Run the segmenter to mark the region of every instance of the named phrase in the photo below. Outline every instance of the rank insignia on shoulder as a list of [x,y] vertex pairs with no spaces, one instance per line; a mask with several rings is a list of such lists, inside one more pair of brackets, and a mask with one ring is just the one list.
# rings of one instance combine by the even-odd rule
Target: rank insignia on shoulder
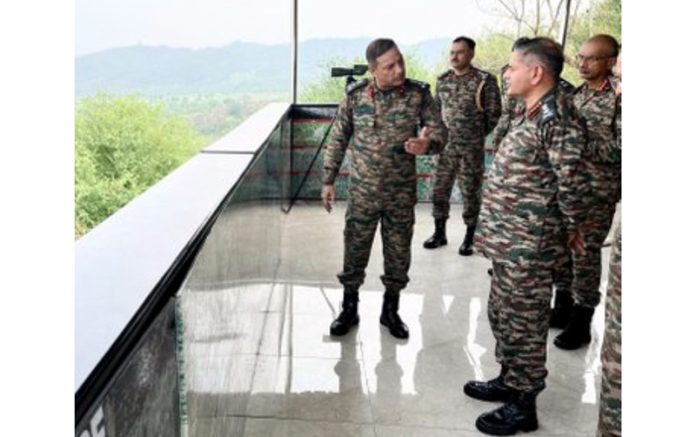
[[452,70],[448,70],[444,72],[437,77],[438,80],[444,79],[450,75],[451,71]]
[[551,94],[545,98],[542,102],[541,107],[541,112],[540,117],[542,125],[543,124],[558,118],[558,110],[555,99],[555,95]]
[[346,94],[350,94],[359,89],[365,86],[369,83],[369,79],[362,79],[362,80],[354,82],[347,87],[346,90]]
[[478,75],[479,80],[484,81],[488,79],[490,77],[495,80],[495,76],[492,74],[486,71],[476,68],[474,68],[474,70]]
[[611,86],[614,91],[615,89],[615,95],[616,93],[617,88],[620,88],[621,84],[621,83],[620,79],[615,76],[610,76],[608,79]]
[[411,85],[415,86],[420,90],[423,92],[429,91],[430,85],[426,82],[410,79],[406,79],[405,84],[407,85]]
[[572,94],[576,91],[576,87],[566,80],[562,78],[560,78],[558,86],[559,86],[560,90],[569,94]]

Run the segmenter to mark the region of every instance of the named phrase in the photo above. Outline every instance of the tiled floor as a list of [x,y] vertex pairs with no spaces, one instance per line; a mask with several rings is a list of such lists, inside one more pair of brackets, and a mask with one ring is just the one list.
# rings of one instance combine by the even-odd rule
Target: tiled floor
[[[216,278],[214,286],[205,286],[205,279],[200,276],[179,295],[184,328],[183,352],[186,411],[183,436],[363,436],[376,437],[409,436],[445,437],[482,435],[474,427],[475,417],[497,405],[474,400],[462,394],[462,385],[468,380],[494,377],[499,370],[493,356],[494,340],[485,314],[489,284],[488,261],[479,256],[461,257],[456,253],[465,229],[459,218],[448,221],[449,246],[428,252],[420,246],[433,230],[429,204],[418,205],[409,286],[403,292],[400,313],[412,332],[408,341],[396,341],[378,322],[383,288],[379,279],[382,268],[381,243],[377,236],[360,301],[361,325],[342,339],[330,338],[328,328],[340,307],[341,291],[335,275],[342,265],[342,233],[345,205],[340,203],[332,214],[326,214],[317,203],[300,203],[280,219],[279,248],[280,261],[264,271],[263,278]],[[561,351],[551,344],[557,330],[550,333],[547,389],[538,398],[539,429],[533,436],[593,436],[596,424],[600,366],[598,354],[603,326],[603,305],[599,305],[593,326],[593,342],[587,347],[574,352]],[[214,252],[204,255],[219,265],[234,261],[234,251],[255,256],[253,241],[240,248],[232,241],[216,241]],[[246,211],[245,220],[253,213],[268,214],[261,205]],[[219,226],[233,226],[239,217]]]

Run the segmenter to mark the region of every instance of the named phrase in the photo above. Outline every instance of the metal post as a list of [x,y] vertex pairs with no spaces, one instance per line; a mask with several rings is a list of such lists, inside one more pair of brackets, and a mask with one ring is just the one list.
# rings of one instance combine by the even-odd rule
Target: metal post
[[298,63],[298,0],[293,0],[293,22],[292,65],[292,105],[297,103]]
[[566,39],[567,37],[568,28],[570,13],[571,4],[571,0],[566,0],[566,8],[564,24],[561,44],[563,49],[565,50]]

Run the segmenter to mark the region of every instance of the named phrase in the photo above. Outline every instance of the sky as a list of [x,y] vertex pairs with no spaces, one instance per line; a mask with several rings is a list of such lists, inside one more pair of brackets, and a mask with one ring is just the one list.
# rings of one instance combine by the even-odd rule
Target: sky
[[[271,44],[291,42],[292,32],[292,0],[88,0],[75,0],[75,56],[112,48],[139,44],[194,48],[223,46],[235,41],[245,41]],[[299,40],[333,37],[392,37],[399,43],[409,44],[433,38],[451,38],[462,34],[475,36],[482,28],[495,25],[496,17],[485,13],[478,7],[477,3],[491,3],[484,0],[399,0],[353,0],[346,2],[319,0],[298,0],[300,29]]]

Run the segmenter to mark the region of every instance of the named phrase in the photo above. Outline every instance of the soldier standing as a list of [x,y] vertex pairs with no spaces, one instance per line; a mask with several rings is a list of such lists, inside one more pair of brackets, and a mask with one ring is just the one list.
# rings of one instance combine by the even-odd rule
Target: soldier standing
[[[525,106],[523,101],[507,95],[507,85],[504,79],[502,80],[503,98],[503,109],[502,114],[491,135],[491,142],[494,155],[502,140],[507,133],[513,120],[519,115],[523,114],[525,110]],[[560,77],[559,86],[559,91],[569,93],[573,93],[575,88],[571,83]],[[517,40],[513,43],[512,50],[514,50],[519,40],[523,42],[529,38],[523,37]],[[509,65],[505,64],[501,69],[501,79]]]
[[567,94],[559,92],[558,85],[564,61],[562,47],[549,38],[537,37],[520,41],[511,55],[505,78],[508,83],[508,95],[524,100],[525,112],[515,119],[500,145],[488,174],[481,208],[481,231],[476,237],[476,243],[484,255],[493,262],[493,271],[488,307],[488,316],[496,341],[495,356],[502,369],[498,377],[488,381],[470,381],[463,387],[466,394],[480,400],[506,402],[502,407],[479,416],[475,425],[481,432],[497,435],[511,435],[520,430],[529,431],[537,429],[536,396],[545,388],[546,368],[546,342],[549,324],[553,273],[569,244],[574,251],[584,251],[584,243],[580,227],[586,207],[583,203],[587,186],[587,174],[581,156],[585,143],[582,127]]
[[433,249],[447,244],[445,227],[449,214],[451,192],[456,178],[461,192],[464,206],[463,218],[467,228],[465,238],[459,249],[459,254],[465,256],[472,255],[473,238],[481,204],[481,189],[484,166],[484,139],[496,125],[501,114],[501,97],[495,76],[472,66],[471,62],[475,54],[475,41],[467,37],[461,36],[453,40],[450,53],[450,60],[452,68],[438,77],[435,98],[441,109],[442,117],[448,129],[449,142],[438,157],[433,192],[433,215],[435,223],[435,233],[422,244],[426,249]]
[[358,289],[363,283],[377,224],[380,223],[383,246],[384,274],[381,278],[386,289],[380,321],[395,338],[408,338],[408,328],[398,315],[400,291],[407,286],[411,254],[410,249],[415,219],[414,207],[417,200],[415,155],[439,152],[447,141],[447,132],[427,84],[405,78],[405,69],[403,57],[392,39],[376,39],[369,44],[366,51],[368,67],[374,79],[359,81],[350,86],[338,109],[336,120],[331,132],[324,160],[322,198],[323,207],[330,213],[335,199],[335,180],[349,143],[352,137],[349,195],[344,227],[344,256],[343,271],[337,276],[344,287],[342,311],[330,326],[331,335],[345,335],[351,328],[359,323],[358,308]]
[[[614,237],[610,258],[605,310],[605,327],[604,338],[601,351],[602,376],[597,437],[621,437],[622,409],[622,385],[621,356],[622,332],[621,299],[621,225],[619,221]],[[621,56],[620,52],[614,70],[614,75],[621,81]],[[621,105],[621,86],[620,81],[615,91]],[[621,130],[620,124],[617,129],[618,139],[616,145],[620,146]]]
[[572,254],[559,270],[555,283],[557,289],[551,326],[564,329],[554,340],[554,344],[561,349],[574,350],[591,341],[590,327],[595,308],[600,301],[601,257],[601,248],[610,230],[616,206],[621,196],[621,151],[618,131],[621,121],[620,98],[617,94],[618,79],[612,75],[611,69],[615,64],[619,49],[618,41],[608,35],[600,34],[591,37],[583,43],[577,57],[579,72],[585,81],[574,93],[574,104],[586,127],[588,141],[585,162],[591,177],[591,191],[588,200],[588,226],[586,235],[587,255]]

